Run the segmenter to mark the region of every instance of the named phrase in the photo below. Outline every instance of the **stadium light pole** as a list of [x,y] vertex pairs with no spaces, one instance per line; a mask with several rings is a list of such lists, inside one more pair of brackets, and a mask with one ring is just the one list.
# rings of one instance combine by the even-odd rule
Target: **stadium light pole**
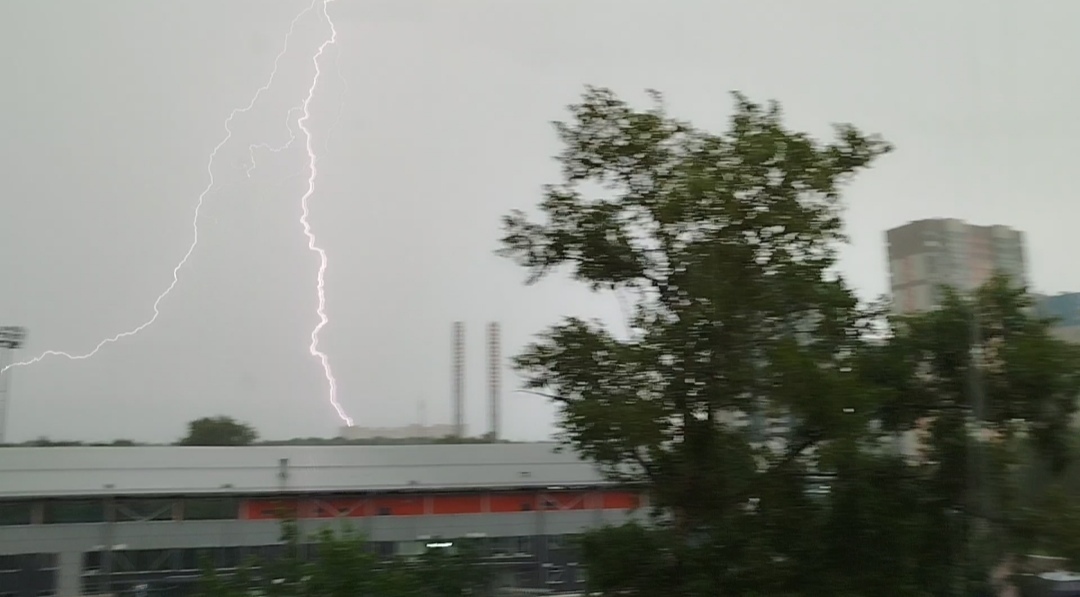
[[[18,326],[0,326],[0,370],[4,369],[10,362],[13,351],[21,348],[25,341],[27,333],[25,328]],[[6,444],[6,432],[9,397],[10,371],[4,371],[0,376],[0,445]]]

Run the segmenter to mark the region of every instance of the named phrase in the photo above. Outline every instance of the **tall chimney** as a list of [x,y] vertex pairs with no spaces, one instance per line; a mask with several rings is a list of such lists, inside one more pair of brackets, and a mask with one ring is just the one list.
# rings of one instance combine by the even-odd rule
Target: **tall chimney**
[[465,437],[464,404],[465,380],[464,376],[465,362],[465,353],[464,322],[453,322],[452,339],[452,402],[454,433],[458,438]]
[[490,438],[493,442],[500,439],[500,406],[501,384],[501,363],[500,326],[499,322],[489,322],[487,331],[489,396]]

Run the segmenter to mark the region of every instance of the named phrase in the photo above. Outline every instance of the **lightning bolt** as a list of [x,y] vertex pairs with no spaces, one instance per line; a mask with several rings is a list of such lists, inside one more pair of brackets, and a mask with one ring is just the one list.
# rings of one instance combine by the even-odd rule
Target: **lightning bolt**
[[291,125],[294,113],[300,111],[301,107],[294,107],[288,111],[285,124],[290,136],[289,140],[281,146],[274,146],[268,143],[254,144],[249,144],[249,164],[245,171],[245,175],[250,179],[257,166],[256,155],[256,150],[263,149],[273,153],[279,153],[291,147],[296,138],[296,134]]
[[316,163],[317,159],[313,146],[313,137],[306,123],[311,119],[310,106],[321,76],[319,59],[325,52],[327,47],[336,43],[337,31],[329,14],[328,5],[332,0],[322,0],[322,13],[330,28],[330,36],[318,48],[312,58],[315,72],[306,96],[301,105],[302,115],[296,123],[305,136],[305,148],[308,158],[309,175],[306,190],[300,199],[301,213],[299,220],[308,241],[308,249],[318,255],[319,263],[316,279],[317,313],[320,321],[311,332],[309,350],[310,354],[320,360],[329,388],[329,401],[339,416],[349,427],[353,426],[353,421],[343,410],[337,399],[337,382],[332,370],[328,356],[319,349],[319,333],[328,323],[325,307],[325,277],[328,261],[326,251],[319,247],[309,221],[309,201],[315,190],[315,184],[318,174]]
[[[286,125],[290,133],[289,142],[277,147],[266,144],[249,145],[251,160],[245,173],[249,178],[255,167],[255,151],[261,148],[277,153],[291,146],[297,135],[290,125],[294,112],[302,112],[296,126],[304,133],[309,173],[307,189],[301,198],[301,223],[310,250],[318,254],[320,263],[317,275],[318,323],[311,333],[310,353],[320,360],[329,385],[331,403],[340,418],[351,427],[354,421],[347,416],[337,399],[337,383],[326,354],[318,349],[319,333],[328,322],[325,310],[325,273],[327,265],[327,255],[317,244],[308,219],[308,201],[314,192],[317,175],[315,153],[312,147],[312,134],[305,124],[311,117],[309,108],[321,75],[319,60],[328,46],[336,44],[337,32],[327,7],[332,0],[322,0],[322,14],[330,28],[330,35],[318,48],[312,58],[315,70],[311,85],[301,106],[291,109],[286,116]],[[208,195],[215,185],[214,166],[218,153],[233,138],[232,123],[237,116],[250,112],[259,100],[273,85],[281,59],[289,52],[289,43],[300,20],[317,6],[321,0],[312,0],[311,4],[293,18],[283,41],[283,47],[274,60],[272,69],[265,83],[259,88],[245,106],[233,109],[224,122],[225,135],[212,149],[207,159],[208,183],[197,197],[192,222],[192,241],[172,271],[172,280],[153,302],[151,316],[138,326],[99,341],[88,353],[74,353],[57,350],[48,350],[28,360],[11,363],[0,369],[0,375],[13,368],[32,365],[51,357],[62,357],[74,361],[90,359],[108,345],[136,335],[155,323],[159,317],[161,304],[179,283],[180,274],[198,245],[200,216]]]

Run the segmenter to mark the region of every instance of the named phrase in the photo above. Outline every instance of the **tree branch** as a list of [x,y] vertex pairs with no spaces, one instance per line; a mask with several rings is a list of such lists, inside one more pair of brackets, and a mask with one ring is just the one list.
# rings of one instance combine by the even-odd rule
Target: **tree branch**
[[[628,457],[638,465],[651,482],[655,483],[657,478],[654,465],[644,458],[636,447],[629,451]],[[515,391],[521,393],[528,394],[553,400],[565,404],[569,404],[573,401],[569,398],[525,388],[521,388]]]
[[520,388],[514,392],[534,395],[566,404],[570,404],[571,400],[567,398],[555,395],[524,388]]

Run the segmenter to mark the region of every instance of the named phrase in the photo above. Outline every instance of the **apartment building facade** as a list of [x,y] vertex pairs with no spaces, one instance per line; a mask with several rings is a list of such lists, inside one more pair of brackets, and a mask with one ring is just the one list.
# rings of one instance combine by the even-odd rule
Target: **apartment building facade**
[[1018,285],[1028,286],[1027,262],[1024,233],[1002,225],[983,226],[970,224],[959,219],[927,219],[912,222],[886,231],[891,293],[895,313],[908,314],[931,309],[941,303],[941,286],[948,286],[964,292],[970,291],[982,285],[996,272],[1004,273],[1014,279]]

